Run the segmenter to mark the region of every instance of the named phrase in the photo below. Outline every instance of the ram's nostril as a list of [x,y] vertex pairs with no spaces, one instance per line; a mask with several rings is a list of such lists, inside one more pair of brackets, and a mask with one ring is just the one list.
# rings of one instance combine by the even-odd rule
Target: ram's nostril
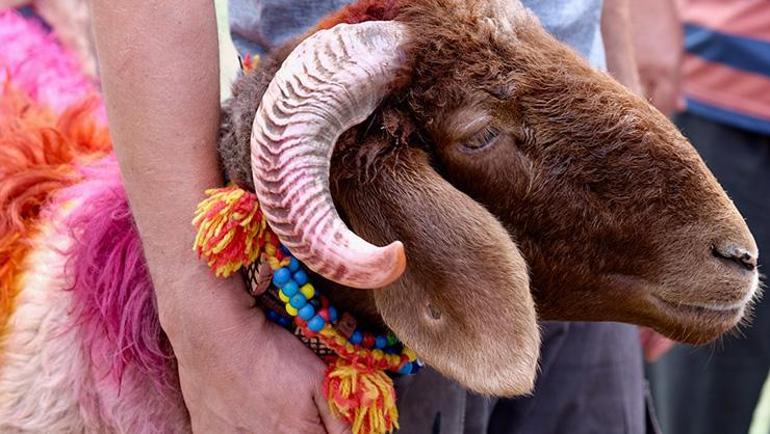
[[735,263],[747,270],[752,271],[757,267],[757,255],[750,252],[746,249],[733,245],[728,245],[723,247],[716,247],[712,248],[712,252],[717,258]]

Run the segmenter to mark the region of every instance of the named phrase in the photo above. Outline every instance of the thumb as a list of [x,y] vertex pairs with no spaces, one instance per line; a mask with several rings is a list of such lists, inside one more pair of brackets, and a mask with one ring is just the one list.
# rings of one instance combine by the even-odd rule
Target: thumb
[[652,89],[650,94],[653,103],[661,112],[667,116],[673,115],[677,108],[678,96],[678,89],[673,80],[664,78],[656,81]]
[[316,388],[313,398],[324,426],[328,434],[352,434],[350,426],[345,422],[337,418],[332,414],[326,399],[323,395],[320,386]]

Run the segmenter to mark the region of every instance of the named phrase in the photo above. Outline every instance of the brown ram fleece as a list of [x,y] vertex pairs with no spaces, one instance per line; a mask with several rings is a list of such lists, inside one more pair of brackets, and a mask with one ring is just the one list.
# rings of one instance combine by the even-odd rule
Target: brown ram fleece
[[[492,318],[484,311],[485,302],[509,294],[489,282],[500,282],[499,268],[511,271],[519,250],[529,266],[532,290],[541,319],[623,321],[651,326],[672,337],[691,342],[706,342],[739,323],[756,288],[756,271],[726,255],[738,247],[756,259],[756,245],[744,221],[691,146],[664,116],[605,74],[591,69],[581,58],[547,34],[530,12],[502,1],[401,0],[394,10],[376,6],[387,3],[365,0],[323,22],[323,28],[338,22],[385,19],[392,15],[412,29],[407,48],[408,76],[367,121],[342,135],[335,149],[330,176],[333,197],[341,214],[358,234],[375,243],[404,240],[408,259],[407,275],[394,285],[372,294],[338,289],[332,292],[337,301],[383,319],[401,335],[420,325],[421,355],[438,353],[438,369],[446,374],[451,366],[441,366],[442,342],[456,337],[430,331],[432,318],[463,318],[465,328],[500,339],[486,354],[510,352],[502,343],[536,342],[536,330],[519,331],[518,338],[500,334],[501,322],[523,320],[515,317]],[[237,82],[225,112],[221,151],[227,174],[239,184],[251,188],[249,141],[254,113],[272,76],[297,42],[277,50],[256,73]],[[493,235],[497,226],[482,207],[487,208],[509,233],[501,240],[480,242],[485,228]],[[469,361],[478,347],[455,344],[454,360]],[[486,385],[474,384],[476,389],[497,392],[497,378]],[[418,188],[425,184],[441,189],[441,193]],[[455,370],[451,374],[462,381],[467,377]],[[462,247],[447,251],[448,244]]]

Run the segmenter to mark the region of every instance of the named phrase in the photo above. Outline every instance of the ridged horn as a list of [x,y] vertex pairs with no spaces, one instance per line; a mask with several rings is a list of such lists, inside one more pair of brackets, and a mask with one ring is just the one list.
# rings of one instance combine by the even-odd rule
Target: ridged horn
[[255,117],[251,139],[251,159],[256,193],[268,223],[288,249],[311,269],[326,278],[344,285],[357,288],[379,288],[390,284],[403,273],[406,263],[403,245],[398,240],[385,247],[374,246],[353,233],[340,218],[332,201],[329,186],[330,159],[339,136],[348,129],[364,121],[391,90],[394,79],[404,64],[403,44],[406,39],[406,30],[403,24],[388,21],[338,25],[331,29],[320,31],[303,41],[286,59],[267,88]]

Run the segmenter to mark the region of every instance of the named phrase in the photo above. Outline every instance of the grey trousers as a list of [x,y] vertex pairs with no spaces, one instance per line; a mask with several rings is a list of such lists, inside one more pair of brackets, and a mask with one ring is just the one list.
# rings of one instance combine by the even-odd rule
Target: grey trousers
[[[748,431],[761,389],[770,369],[770,299],[766,296],[755,308],[751,325],[713,345],[699,348],[683,346],[674,349],[659,362],[648,368],[662,427],[667,434],[744,434]],[[674,120],[690,139],[746,219],[759,246],[760,256],[759,260],[760,272],[767,274],[770,254],[770,137],[752,133],[714,122],[691,113],[683,113]]]
[[456,384],[427,369],[414,377],[401,378],[397,383],[401,416],[401,434],[645,434],[645,386],[642,373],[642,362],[637,327],[610,323],[573,323],[551,322],[543,324],[543,342],[541,350],[540,373],[532,396],[509,400],[497,400],[468,393]]

